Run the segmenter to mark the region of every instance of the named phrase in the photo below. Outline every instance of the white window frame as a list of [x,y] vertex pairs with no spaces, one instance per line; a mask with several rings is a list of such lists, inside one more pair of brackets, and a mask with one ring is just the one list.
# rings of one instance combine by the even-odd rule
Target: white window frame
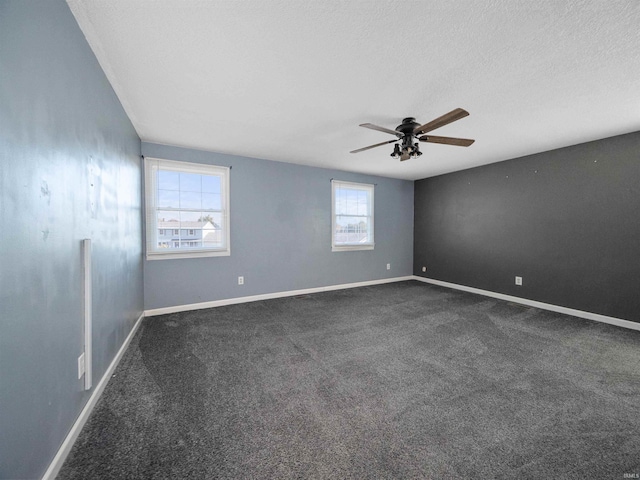
[[[230,256],[230,213],[229,204],[230,168],[205,164],[200,164],[155,158],[145,157],[145,194],[146,240],[146,257],[149,260],[226,256]],[[215,175],[221,177],[222,223],[224,243],[223,247],[217,248],[204,248],[195,250],[191,249],[186,251],[159,249],[158,245],[157,210],[168,210],[164,208],[157,208],[157,201],[158,196],[157,187],[157,170],[166,170],[184,173],[190,173],[206,175]],[[177,207],[175,211],[181,211]]]
[[[374,210],[375,196],[374,198],[375,185],[371,184],[366,184],[342,181],[331,179],[331,228],[332,252],[368,250],[373,250],[375,245],[374,236]],[[336,244],[336,208],[336,190],[339,188],[344,188],[356,190],[364,190],[369,192],[370,206],[369,204],[370,218],[370,242],[353,244]]]

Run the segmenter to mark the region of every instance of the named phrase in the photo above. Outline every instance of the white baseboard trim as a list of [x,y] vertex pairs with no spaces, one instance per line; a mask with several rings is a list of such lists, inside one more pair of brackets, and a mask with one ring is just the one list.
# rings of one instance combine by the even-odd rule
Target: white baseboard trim
[[582,318],[596,321],[634,330],[640,330],[640,323],[590,312],[559,306],[513,296],[447,282],[418,276],[414,276],[413,279],[423,282],[486,296],[547,310]]
[[82,410],[42,478],[42,480],[54,480],[64,463],[82,429],[99,399],[114,371],[136,332],[144,316],[144,311],[137,320],[114,358],[101,379],[94,389],[89,399]]
[[144,313],[146,317],[154,316],[172,313],[217,307],[222,306],[256,301],[273,299],[286,297],[300,295],[338,290],[396,282],[409,280],[413,280],[415,276],[406,276],[359,282],[310,288],[297,290],[284,291],[257,295],[240,297],[183,305],[146,310]]

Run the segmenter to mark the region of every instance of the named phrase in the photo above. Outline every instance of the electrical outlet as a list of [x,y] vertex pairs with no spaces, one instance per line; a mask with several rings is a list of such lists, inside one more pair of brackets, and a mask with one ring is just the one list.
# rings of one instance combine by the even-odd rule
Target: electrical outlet
[[389,269],[390,271],[391,265],[389,262],[386,267],[388,271]]
[[85,353],[83,352],[78,358],[78,379],[82,378],[85,372]]
[[522,286],[523,284],[523,278],[519,276],[516,276],[515,279],[515,284],[519,286]]
[[423,266],[422,268],[422,272],[426,272],[427,270],[426,266]]
[[238,285],[244,285],[244,278],[243,276],[239,276],[238,279]]

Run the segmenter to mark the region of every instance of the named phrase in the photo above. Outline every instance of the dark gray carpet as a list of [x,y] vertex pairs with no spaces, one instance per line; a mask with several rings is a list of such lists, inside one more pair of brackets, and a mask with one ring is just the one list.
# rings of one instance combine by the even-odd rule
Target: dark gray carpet
[[625,478],[625,474],[640,474],[640,333],[413,281],[243,304],[145,319],[59,474],[59,479],[368,478],[454,478],[477,479]]

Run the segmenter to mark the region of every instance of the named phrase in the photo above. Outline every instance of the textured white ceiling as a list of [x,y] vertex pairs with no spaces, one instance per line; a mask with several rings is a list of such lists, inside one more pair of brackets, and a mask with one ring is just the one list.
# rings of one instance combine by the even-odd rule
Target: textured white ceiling
[[[417,179],[624,133],[640,130],[640,2],[636,0],[458,0],[454,1],[363,0],[359,1],[259,0],[67,0],[72,11],[139,134],[144,141],[406,179]],[[402,162],[390,157],[392,144],[352,155],[348,151],[393,138],[389,135],[357,126],[369,122],[393,129],[404,117],[413,116],[422,124],[459,106],[472,115],[435,131],[434,135],[473,137],[477,142],[468,148],[422,143],[423,157]]]

